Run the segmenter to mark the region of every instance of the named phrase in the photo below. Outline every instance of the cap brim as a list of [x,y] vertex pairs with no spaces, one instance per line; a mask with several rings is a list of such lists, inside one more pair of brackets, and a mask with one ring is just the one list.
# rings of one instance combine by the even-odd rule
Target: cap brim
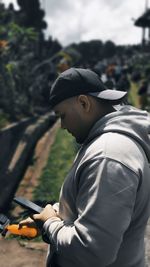
[[110,89],[109,89],[99,92],[90,93],[88,94],[96,97],[97,97],[101,99],[108,100],[113,100],[111,101],[119,100],[123,99],[127,94],[127,92],[114,90]]

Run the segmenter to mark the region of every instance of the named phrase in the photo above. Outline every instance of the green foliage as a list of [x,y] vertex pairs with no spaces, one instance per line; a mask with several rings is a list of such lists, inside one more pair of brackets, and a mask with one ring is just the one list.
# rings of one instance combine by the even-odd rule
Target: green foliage
[[[40,107],[48,108],[47,106],[49,90],[48,77],[49,79],[50,66],[43,70],[42,68],[37,71],[34,71],[37,65],[41,64],[41,62],[50,57],[61,48],[61,46],[57,47],[54,51],[53,44],[58,42],[51,40],[45,42],[42,31],[44,27],[44,14],[40,8],[39,1],[26,1],[18,1],[21,6],[21,10],[17,11],[14,10],[12,5],[7,10],[1,2],[0,4],[0,10],[1,14],[0,19],[0,89],[0,109],[10,115],[11,120],[17,120],[23,117],[30,116],[36,113],[36,110]],[[34,22],[32,19],[32,12],[34,16]],[[30,17],[27,16],[29,12]]]
[[65,131],[59,129],[57,133],[55,141],[50,152],[50,154],[46,167],[44,168],[42,176],[40,178],[38,187],[35,189],[34,194],[34,198],[35,200],[46,201],[58,201],[60,189],[65,177],[67,174],[74,160],[76,147],[75,142],[72,136]]
[[17,41],[18,37],[20,40],[20,38],[26,40],[27,42],[32,41],[36,41],[38,36],[38,35],[34,28],[30,27],[30,28],[21,27],[17,24],[13,22],[11,22],[8,26],[8,34],[7,36],[9,41],[12,42],[15,40]]
[[72,47],[74,47],[82,56],[82,64],[87,64],[87,63],[91,65],[95,64],[99,61],[101,60],[110,58],[116,55],[117,53],[117,47],[112,41],[108,41],[104,43],[100,40],[93,40],[86,42],[82,42],[77,45],[78,44],[73,44]]
[[38,0],[17,0],[17,2],[20,8],[20,10],[18,13],[18,21],[21,26],[30,27],[34,27],[37,31],[41,31],[41,30],[46,28],[47,26],[46,22],[44,20],[45,12],[40,7],[40,1]]

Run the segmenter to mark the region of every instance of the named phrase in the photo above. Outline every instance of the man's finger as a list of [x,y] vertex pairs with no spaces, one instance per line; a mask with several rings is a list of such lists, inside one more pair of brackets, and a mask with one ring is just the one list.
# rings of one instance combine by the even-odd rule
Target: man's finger
[[32,220],[29,216],[28,218],[19,222],[19,229],[23,227],[24,226],[31,226],[35,225],[35,222],[33,220],[33,218]]

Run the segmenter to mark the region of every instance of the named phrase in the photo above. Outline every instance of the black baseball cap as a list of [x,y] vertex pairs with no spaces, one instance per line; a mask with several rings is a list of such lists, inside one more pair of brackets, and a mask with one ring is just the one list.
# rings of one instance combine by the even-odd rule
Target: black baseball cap
[[121,101],[127,94],[127,92],[109,89],[107,89],[103,83],[98,75],[94,72],[88,69],[76,68],[70,68],[59,75],[53,84],[50,91],[50,106],[53,107],[55,106],[66,99],[79,95],[83,94],[86,95],[90,95],[104,100],[115,101]]

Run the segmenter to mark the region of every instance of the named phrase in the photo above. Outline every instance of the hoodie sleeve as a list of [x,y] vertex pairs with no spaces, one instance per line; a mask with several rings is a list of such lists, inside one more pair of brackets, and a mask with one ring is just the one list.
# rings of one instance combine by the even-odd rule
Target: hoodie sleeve
[[123,236],[131,221],[132,212],[134,207],[139,180],[139,176],[127,167],[118,162],[108,158],[97,159],[99,158],[87,162],[78,170],[78,174],[80,177],[76,202],[76,206],[78,217],[75,221],[68,223],[64,221],[53,221],[49,220],[44,224],[44,228],[52,243],[54,244],[58,254],[64,256],[67,262],[73,262],[79,267],[106,266],[114,262],[123,239]]

